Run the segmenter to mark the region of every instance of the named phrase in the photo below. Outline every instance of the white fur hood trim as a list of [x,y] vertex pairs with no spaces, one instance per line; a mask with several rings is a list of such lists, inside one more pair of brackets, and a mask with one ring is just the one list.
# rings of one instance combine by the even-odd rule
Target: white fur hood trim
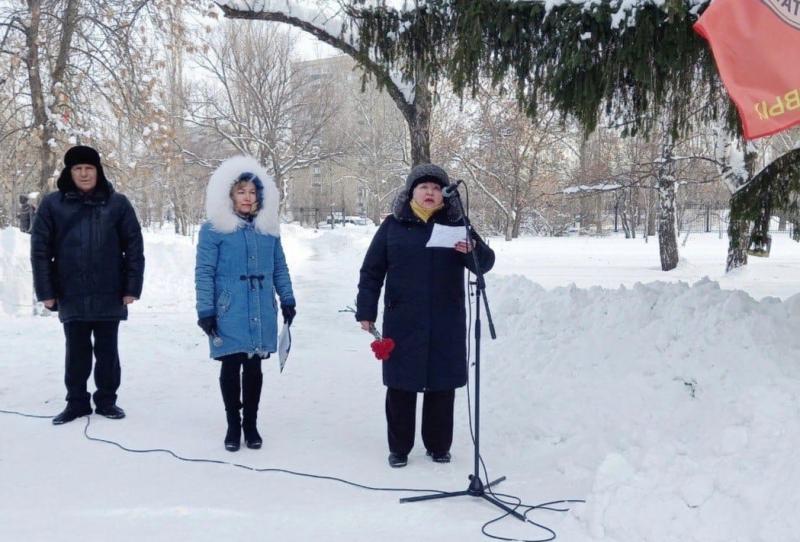
[[279,200],[279,194],[273,178],[261,165],[255,158],[248,156],[234,156],[222,162],[212,174],[206,190],[206,215],[214,230],[223,233],[232,233],[242,226],[243,222],[234,212],[233,203],[230,197],[230,189],[241,173],[248,172],[255,174],[261,181],[263,185],[263,200],[260,204],[260,208],[253,223],[258,232],[279,237],[280,233],[278,216]]

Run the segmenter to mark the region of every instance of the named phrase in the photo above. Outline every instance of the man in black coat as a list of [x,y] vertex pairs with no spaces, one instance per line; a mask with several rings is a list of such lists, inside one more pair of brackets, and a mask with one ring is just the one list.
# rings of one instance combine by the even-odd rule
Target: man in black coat
[[474,270],[473,249],[483,272],[490,270],[494,263],[494,252],[476,235],[467,244],[466,239],[449,248],[427,248],[435,224],[464,228],[464,219],[458,207],[442,197],[442,189],[450,184],[447,173],[438,166],[427,164],[414,167],[407,177],[405,189],[396,198],[392,214],[385,219],[374,236],[360,271],[356,317],[364,329],[369,329],[377,319],[379,297],[385,278],[383,336],[392,339],[397,345],[383,365],[383,382],[387,386],[386,411],[390,454],[388,463],[393,467],[404,467],[414,442],[416,398],[418,392],[424,392],[422,438],[429,455],[437,462],[449,462],[452,438],[454,390],[466,384],[467,378],[464,269]]
[[138,299],[142,290],[144,266],[143,243],[140,226],[132,206],[125,196],[115,191],[105,176],[97,151],[91,147],[75,146],[68,150],[64,158],[65,166],[57,182],[58,191],[49,194],[42,200],[34,220],[31,243],[31,257],[36,297],[49,309],[58,311],[66,338],[66,358],[65,381],[67,407],[53,419],[53,424],[59,425],[92,413],[87,381],[92,371],[92,355],[96,358],[94,377],[97,390],[94,394],[95,412],[112,419],[124,418],[125,413],[116,403],[121,374],[117,343],[119,321],[127,319],[127,305]]

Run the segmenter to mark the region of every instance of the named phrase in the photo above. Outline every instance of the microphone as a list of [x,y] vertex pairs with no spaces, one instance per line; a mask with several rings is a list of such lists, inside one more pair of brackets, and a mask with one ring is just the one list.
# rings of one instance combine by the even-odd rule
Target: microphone
[[442,194],[444,198],[450,198],[459,195],[458,190],[458,186],[464,182],[463,180],[458,180],[453,183],[447,186],[442,190]]

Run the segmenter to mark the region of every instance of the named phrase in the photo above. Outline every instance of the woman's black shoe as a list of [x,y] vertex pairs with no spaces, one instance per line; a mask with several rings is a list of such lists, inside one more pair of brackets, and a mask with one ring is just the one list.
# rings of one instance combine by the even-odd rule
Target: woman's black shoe
[[95,407],[95,413],[96,413],[110,419],[120,419],[125,418],[126,415],[123,409],[115,405],[107,405],[109,406]]
[[451,454],[448,452],[435,452],[427,451],[426,453],[434,462],[439,463],[449,463],[451,460]]
[[227,412],[228,427],[224,441],[225,449],[232,452],[238,451],[240,449],[241,435],[241,423],[238,410],[233,412]]
[[230,424],[224,440],[225,449],[232,452],[238,451],[240,448],[241,431],[240,428],[231,426]]
[[254,424],[252,427],[243,424],[242,428],[244,435],[244,439],[247,447],[251,449],[261,449],[263,441]]
[[407,454],[402,454],[391,452],[388,457],[388,461],[389,465],[393,468],[398,468],[405,467],[408,462],[408,458]]
[[81,407],[68,405],[62,412],[55,416],[52,420],[52,425],[61,425],[72,421],[79,417],[91,414],[93,409],[88,405]]

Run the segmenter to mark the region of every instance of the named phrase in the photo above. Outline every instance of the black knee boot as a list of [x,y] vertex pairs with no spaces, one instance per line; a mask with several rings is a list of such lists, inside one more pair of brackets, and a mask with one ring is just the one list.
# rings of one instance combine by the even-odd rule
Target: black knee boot
[[227,377],[229,378],[220,377],[220,385],[227,418],[228,427],[224,441],[225,449],[229,451],[239,451],[241,438],[240,401],[240,386],[239,377],[237,373],[236,378]]
[[[262,439],[257,429],[256,425],[257,415],[262,387],[263,379],[263,375],[259,367],[255,370],[248,370],[249,368],[245,366],[242,382],[243,400],[243,411],[242,428],[244,435],[244,439],[247,447],[253,449],[259,449],[262,445]],[[247,363],[255,363],[255,360],[246,362]]]

